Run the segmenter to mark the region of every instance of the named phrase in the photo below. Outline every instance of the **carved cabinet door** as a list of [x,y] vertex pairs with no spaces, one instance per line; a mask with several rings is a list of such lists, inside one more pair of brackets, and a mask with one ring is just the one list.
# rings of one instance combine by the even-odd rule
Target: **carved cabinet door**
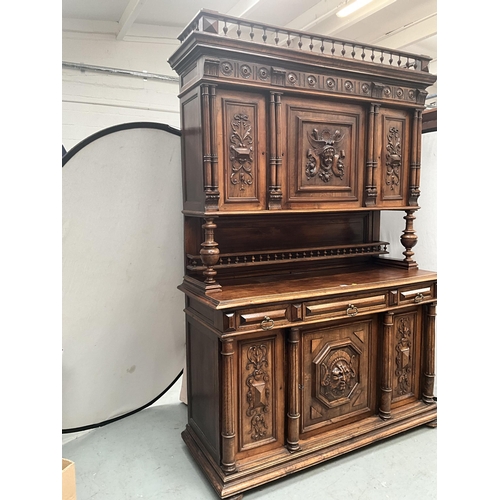
[[325,430],[325,427],[334,428],[362,419],[375,413],[376,409],[376,320],[369,318],[363,320],[347,322],[303,331],[301,344],[302,349],[301,418],[301,433],[303,438]]
[[409,198],[411,159],[410,151],[412,146],[410,128],[411,121],[409,111],[381,107],[378,132],[375,139],[377,167],[376,181],[378,194],[377,205],[385,207],[396,207],[409,205]]
[[363,168],[365,145],[364,133],[365,111],[362,106],[355,104],[343,104],[330,100],[326,101],[283,97],[284,131],[281,136],[285,138],[282,174],[283,207],[288,209],[299,208],[326,208],[341,207],[349,208],[362,206]]
[[237,342],[235,367],[237,394],[235,400],[237,407],[237,428],[236,458],[240,459],[284,445],[284,392],[285,388],[284,377],[284,336],[282,330],[273,330],[263,334],[246,336]]
[[266,104],[265,97],[256,93],[221,90],[217,89],[216,94],[216,122],[218,153],[218,175],[220,186],[220,195],[219,210],[263,210],[266,206]]
[[420,372],[421,346],[422,340],[421,336],[422,326],[422,308],[416,308],[401,312],[395,314],[393,323],[392,350],[392,367],[391,371],[392,377],[392,409],[413,401],[418,398],[420,390],[420,380],[419,376]]

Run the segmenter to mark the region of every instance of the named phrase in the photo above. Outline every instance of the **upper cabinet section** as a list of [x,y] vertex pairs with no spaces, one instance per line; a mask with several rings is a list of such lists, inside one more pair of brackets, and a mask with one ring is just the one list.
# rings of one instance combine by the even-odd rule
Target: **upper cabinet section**
[[181,121],[184,162],[184,213],[199,215],[211,212],[233,214],[274,210],[288,211],[372,209],[376,210],[417,206],[419,196],[421,127],[427,87],[436,80],[428,71],[429,58],[411,54],[293,31],[202,10],[179,37],[181,44],[169,61],[180,76]]

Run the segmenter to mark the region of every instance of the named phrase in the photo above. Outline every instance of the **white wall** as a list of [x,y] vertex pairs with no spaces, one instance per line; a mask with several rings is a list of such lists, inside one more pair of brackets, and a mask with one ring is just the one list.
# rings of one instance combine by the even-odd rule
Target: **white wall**
[[[135,77],[62,68],[62,139],[64,147],[68,150],[91,134],[108,127],[123,123],[139,121],[150,121],[164,123],[176,128],[180,127],[178,95],[178,83]],[[118,41],[113,34],[85,33],[66,29],[62,35],[62,61],[65,62],[152,73],[176,77],[167,60],[179,44],[173,33],[172,38],[130,37],[126,40]]]
[[[432,271],[437,271],[437,175],[437,132],[423,133],[422,142],[421,175],[419,204],[422,208],[415,212],[414,228],[418,239],[417,243],[413,248],[414,254],[413,258],[418,264],[420,269]],[[390,254],[386,257],[398,259],[404,259],[403,251],[405,250],[400,241],[400,237],[405,227],[404,212],[398,211],[394,212],[384,211],[381,215],[381,240],[390,242]]]

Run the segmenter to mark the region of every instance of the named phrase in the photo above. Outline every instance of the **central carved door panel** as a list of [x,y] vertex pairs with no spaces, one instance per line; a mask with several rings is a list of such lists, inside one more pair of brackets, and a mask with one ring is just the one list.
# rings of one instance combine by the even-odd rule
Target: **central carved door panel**
[[364,148],[364,133],[365,109],[361,105],[335,103],[331,101],[310,101],[304,98],[282,97],[285,120],[285,127],[282,136],[287,138],[283,167],[283,206],[289,209],[319,207],[326,208],[333,205],[352,208],[361,206],[362,201]]
[[376,413],[376,354],[377,322],[375,317],[367,320],[332,325],[303,331],[302,342],[302,371],[301,438],[303,439],[320,432],[356,421],[363,419]]

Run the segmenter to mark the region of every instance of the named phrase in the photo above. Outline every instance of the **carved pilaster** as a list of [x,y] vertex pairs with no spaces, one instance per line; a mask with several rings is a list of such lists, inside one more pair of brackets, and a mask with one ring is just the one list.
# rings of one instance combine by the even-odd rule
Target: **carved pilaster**
[[233,377],[234,369],[233,370],[234,356],[234,343],[233,339],[223,339],[221,352],[222,356],[222,420],[221,425],[222,447],[221,467],[227,474],[236,471],[235,455],[236,451],[235,421],[234,401],[235,401]]
[[205,285],[207,289],[221,289],[220,285],[214,279],[217,273],[213,268],[219,260],[219,256],[220,252],[217,244],[214,239],[214,231],[217,227],[214,221],[214,217],[205,218],[205,224],[202,225],[205,235],[205,241],[201,243],[200,258],[206,269],[203,272],[205,279]]
[[407,210],[406,213],[407,214],[404,218],[406,222],[406,226],[400,239],[402,244],[405,248],[405,251],[403,253],[405,256],[404,262],[408,268],[417,268],[418,264],[412,258],[414,254],[412,248],[417,244],[418,238],[415,231],[413,227],[413,223],[416,217],[413,215],[415,211],[413,210]]
[[371,104],[368,127],[368,148],[367,152],[366,175],[365,202],[365,206],[372,206],[376,204],[377,192],[377,188],[374,181],[374,171],[377,166],[376,155],[376,133],[378,122],[379,110],[380,106],[376,104]]
[[218,206],[220,195],[218,190],[217,173],[217,146],[216,139],[217,135],[215,115],[215,85],[202,84],[201,89],[202,113],[203,139],[203,154],[204,176],[205,204],[205,209],[208,211],[218,210]]
[[381,364],[382,368],[381,381],[381,391],[379,407],[379,415],[382,419],[386,420],[391,417],[392,385],[392,367],[393,363],[392,348],[392,344],[394,324],[394,313],[389,312],[384,315]]
[[270,177],[269,194],[268,209],[281,209],[282,201],[282,194],[280,182],[282,161],[281,140],[281,93],[270,92],[270,121],[269,125],[270,141],[270,152],[269,163]]
[[287,422],[287,447],[290,452],[298,451],[300,449],[299,440],[299,421],[300,417],[299,408],[299,358],[298,347],[300,336],[300,330],[297,328],[292,328],[289,333],[288,338],[288,399]]
[[420,177],[421,155],[422,124],[422,110],[415,110],[413,121],[412,148],[411,152],[410,173],[410,182],[409,205],[414,206],[418,205],[418,199],[420,195]]
[[427,312],[426,325],[424,333],[424,344],[423,367],[423,381],[422,400],[426,403],[430,404],[435,402],[433,393],[434,389],[435,373],[435,331],[436,309],[436,303],[432,303],[427,306]]

